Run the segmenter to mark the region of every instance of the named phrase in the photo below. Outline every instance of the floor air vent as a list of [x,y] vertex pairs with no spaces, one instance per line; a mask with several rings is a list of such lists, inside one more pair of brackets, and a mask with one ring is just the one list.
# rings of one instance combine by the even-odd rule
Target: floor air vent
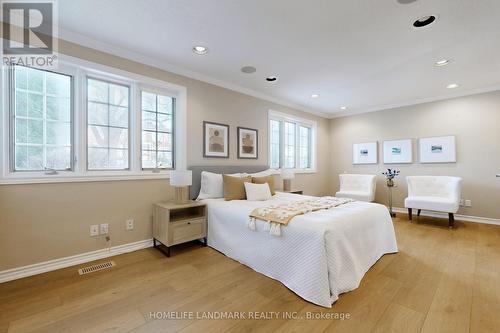
[[83,275],[102,270],[111,268],[116,265],[115,264],[114,261],[109,261],[107,262],[101,263],[82,268],[78,270],[79,274],[79,275]]

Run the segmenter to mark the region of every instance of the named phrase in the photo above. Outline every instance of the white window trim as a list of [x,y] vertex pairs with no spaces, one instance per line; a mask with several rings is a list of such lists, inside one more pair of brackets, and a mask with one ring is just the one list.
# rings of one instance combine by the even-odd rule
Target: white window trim
[[[283,121],[287,121],[291,122],[308,127],[310,127],[312,131],[311,136],[311,168],[298,168],[290,169],[297,173],[317,173],[317,122],[312,120],[307,119],[276,111],[272,110],[268,110],[268,143],[267,147],[268,151],[268,165],[270,165],[271,156],[270,143],[270,120]],[[296,145],[298,141],[298,135],[296,135]],[[275,170],[281,171],[284,168],[280,168]],[[284,131],[282,131],[281,135],[284,136]],[[280,141],[284,142],[283,136]],[[296,162],[298,157],[296,156]]]
[[[1,106],[0,127],[1,131],[0,140],[1,157],[0,170],[0,185],[15,184],[110,181],[148,179],[164,179],[170,177],[170,170],[141,170],[141,119],[140,96],[141,88],[153,90],[176,98],[175,113],[175,131],[174,165],[176,169],[185,169],[187,165],[186,143],[187,139],[187,91],[186,87],[159,80],[107,66],[64,55],[58,53],[58,59],[61,69],[70,68],[76,71],[74,78],[73,151],[77,159],[73,171],[59,171],[54,175],[48,175],[42,172],[12,172],[9,163],[10,142],[9,93],[8,72],[4,66],[0,67],[1,74],[0,87],[3,102]],[[87,127],[86,118],[86,75],[97,78],[124,83],[130,85],[131,100],[130,137],[130,163],[129,170],[88,171],[86,158],[87,154],[86,139]]]

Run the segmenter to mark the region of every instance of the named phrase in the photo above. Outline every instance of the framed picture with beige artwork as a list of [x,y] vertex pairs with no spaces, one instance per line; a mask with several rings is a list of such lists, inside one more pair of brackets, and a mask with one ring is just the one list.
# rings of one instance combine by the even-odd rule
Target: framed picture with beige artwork
[[258,159],[258,130],[254,129],[247,128],[241,127],[237,127],[238,149],[238,159]]
[[204,149],[203,156],[206,157],[229,158],[229,125],[205,121],[203,122],[204,144]]

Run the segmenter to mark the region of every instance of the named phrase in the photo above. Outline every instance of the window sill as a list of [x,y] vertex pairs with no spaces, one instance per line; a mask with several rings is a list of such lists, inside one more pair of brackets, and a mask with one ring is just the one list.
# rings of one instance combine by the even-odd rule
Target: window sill
[[[315,169],[310,168],[308,169],[288,169],[286,170],[291,170],[295,173],[293,174],[313,174],[317,173],[317,170]],[[275,174],[278,175],[281,173],[282,169],[273,169],[275,170]]]
[[27,177],[23,178],[19,177],[10,177],[0,178],[0,185],[33,184],[63,183],[86,182],[118,181],[139,180],[170,179],[170,172],[154,173],[145,173],[137,173],[114,175],[110,174],[92,175],[79,176],[71,175],[59,175],[40,177]]

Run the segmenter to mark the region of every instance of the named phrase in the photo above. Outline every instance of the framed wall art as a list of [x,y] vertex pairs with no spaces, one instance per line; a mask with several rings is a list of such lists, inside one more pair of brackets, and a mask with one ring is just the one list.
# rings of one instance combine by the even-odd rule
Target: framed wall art
[[388,140],[383,142],[383,148],[384,164],[398,164],[411,163],[413,162],[413,158],[412,139],[404,139],[402,140]]
[[254,129],[247,128],[241,127],[237,127],[238,152],[237,157],[240,159],[258,159],[258,130]]
[[203,157],[208,157],[229,158],[229,125],[222,124],[211,122],[205,121],[203,122],[204,144],[204,148]]

